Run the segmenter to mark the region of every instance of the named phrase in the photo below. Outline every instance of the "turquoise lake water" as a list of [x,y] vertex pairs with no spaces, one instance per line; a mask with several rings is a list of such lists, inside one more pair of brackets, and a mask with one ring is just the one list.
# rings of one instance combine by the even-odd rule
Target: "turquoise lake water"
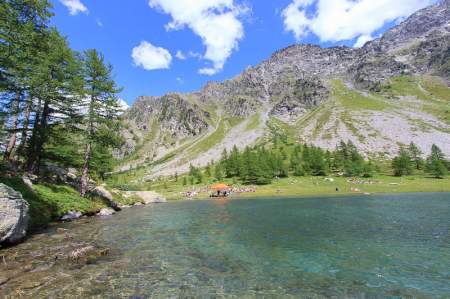
[[450,298],[450,193],[436,194],[412,194],[319,198],[296,198],[175,202],[142,208],[133,208],[106,219],[93,219],[62,225],[72,236],[70,240],[56,240],[50,232],[45,239],[31,240],[18,248],[25,251],[40,243],[40,249],[55,243],[92,240],[111,249],[109,256],[94,263],[74,268],[60,266],[56,278],[29,291],[29,296],[121,298],[219,298],[223,297],[246,298]]

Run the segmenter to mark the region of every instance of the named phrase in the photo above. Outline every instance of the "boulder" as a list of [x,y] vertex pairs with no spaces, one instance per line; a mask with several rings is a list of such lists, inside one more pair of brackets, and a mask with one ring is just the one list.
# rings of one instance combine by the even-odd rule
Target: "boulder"
[[116,213],[114,209],[110,208],[102,208],[97,214],[97,216],[110,216]]
[[80,212],[76,211],[70,211],[61,217],[61,221],[72,221],[80,218],[84,215]]
[[76,181],[77,181],[78,177],[77,176],[77,170],[74,168],[68,168],[66,175],[66,176],[69,180]]
[[20,193],[5,185],[0,183],[0,244],[7,243],[11,244],[19,242],[25,237],[29,219],[29,213],[28,215],[29,206]]
[[158,193],[153,191],[139,191],[135,192],[130,192],[131,194],[136,196],[142,199],[142,202],[147,205],[147,204],[158,203],[163,203],[167,201],[165,197]]
[[116,202],[114,200],[112,195],[105,187],[101,186],[98,186],[92,190],[92,194],[96,195],[104,199],[108,202],[108,206],[112,208],[116,211],[120,211],[121,209],[120,205]]

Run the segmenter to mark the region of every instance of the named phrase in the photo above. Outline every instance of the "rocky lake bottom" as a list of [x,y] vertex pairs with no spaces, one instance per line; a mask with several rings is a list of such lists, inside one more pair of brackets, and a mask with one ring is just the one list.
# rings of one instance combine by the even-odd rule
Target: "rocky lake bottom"
[[0,298],[49,298],[280,298],[448,298],[450,291],[450,193],[425,193],[415,194],[306,198],[267,198],[240,200],[180,201],[129,209],[111,217],[83,219],[75,222],[55,224],[40,234],[33,235],[25,242],[16,246],[0,250]]

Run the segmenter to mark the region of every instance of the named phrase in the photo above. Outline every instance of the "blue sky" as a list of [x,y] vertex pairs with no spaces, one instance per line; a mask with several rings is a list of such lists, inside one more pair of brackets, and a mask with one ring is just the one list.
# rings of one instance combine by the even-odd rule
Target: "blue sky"
[[[240,73],[249,65],[253,66],[267,58],[275,51],[295,43],[312,43],[324,46],[342,45],[357,46],[377,36],[416,10],[437,1],[429,0],[380,0],[376,3],[372,0],[278,0],[272,1],[198,0],[52,0],[55,15],[52,22],[68,40],[75,50],[95,48],[101,51],[114,68],[114,79],[124,89],[120,96],[131,105],[139,95],[160,95],[172,91],[187,92],[197,90],[209,80],[220,81],[230,78]],[[176,55],[179,50],[183,55]]]

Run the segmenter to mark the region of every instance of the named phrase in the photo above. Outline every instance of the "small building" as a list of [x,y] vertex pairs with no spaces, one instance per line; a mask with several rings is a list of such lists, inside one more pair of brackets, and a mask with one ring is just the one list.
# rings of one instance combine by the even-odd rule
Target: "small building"
[[211,189],[214,191],[212,195],[210,196],[215,197],[226,197],[230,195],[231,187],[223,183],[218,183],[213,185],[212,184]]

